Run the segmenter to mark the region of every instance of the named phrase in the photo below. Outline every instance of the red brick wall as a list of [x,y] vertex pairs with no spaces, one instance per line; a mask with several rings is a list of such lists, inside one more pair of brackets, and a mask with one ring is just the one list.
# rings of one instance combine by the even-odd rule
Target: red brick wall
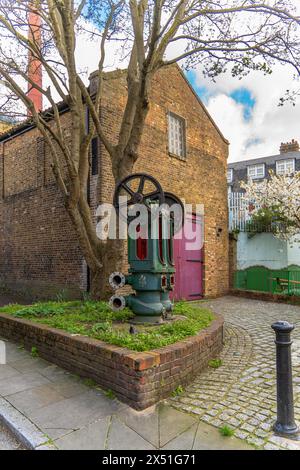
[[[44,143],[37,130],[32,130],[0,145],[0,284],[21,292],[29,297],[53,297],[56,293],[60,293],[73,296],[78,294],[79,287],[85,288],[85,283],[82,257],[80,251],[73,228],[63,204],[63,200],[55,184],[50,184],[46,178],[47,174],[45,170],[49,165],[46,161],[46,156]],[[68,115],[62,118],[67,122]]]

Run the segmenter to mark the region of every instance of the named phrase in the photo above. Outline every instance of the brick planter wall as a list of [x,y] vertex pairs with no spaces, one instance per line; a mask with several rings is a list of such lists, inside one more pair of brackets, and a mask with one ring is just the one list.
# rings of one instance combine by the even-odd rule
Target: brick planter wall
[[6,314],[0,314],[0,336],[18,343],[22,343],[27,350],[36,347],[40,356],[78,375],[92,379],[105,388],[113,390],[120,400],[139,410],[147,408],[159,400],[167,397],[179,385],[184,385],[190,382],[193,377],[202,370],[206,368],[209,360],[216,357],[222,349],[223,339],[223,327],[224,319],[218,315],[208,328],[202,331],[197,335],[172,345],[147,352],[135,352],[97,340],[81,336],[72,336],[71,334],[26,320],[18,319]]

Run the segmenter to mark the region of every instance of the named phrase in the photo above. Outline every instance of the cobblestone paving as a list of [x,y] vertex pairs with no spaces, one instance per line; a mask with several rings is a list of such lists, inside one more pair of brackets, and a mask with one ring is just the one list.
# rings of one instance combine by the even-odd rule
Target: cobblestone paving
[[199,415],[201,420],[220,428],[226,424],[233,428],[236,436],[259,448],[274,450],[280,448],[300,450],[300,443],[275,436],[271,429],[276,417],[275,351],[274,334],[270,326],[276,320],[287,320],[295,325],[295,329],[292,334],[293,342],[292,352],[293,364],[295,416],[296,420],[300,425],[300,307],[254,300],[237,298],[230,296],[208,302],[211,308],[225,317],[225,344],[221,354],[222,364],[218,369],[210,368],[198,376],[182,395],[170,399],[170,403],[177,409]]

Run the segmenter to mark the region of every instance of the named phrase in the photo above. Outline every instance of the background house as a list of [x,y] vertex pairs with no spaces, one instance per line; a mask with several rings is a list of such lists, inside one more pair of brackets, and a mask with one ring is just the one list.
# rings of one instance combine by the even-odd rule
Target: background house
[[[143,171],[157,178],[165,190],[176,194],[188,203],[203,204],[204,212],[190,215],[191,223],[198,230],[203,231],[204,246],[192,253],[186,252],[182,246],[176,247],[177,288],[177,298],[197,299],[203,296],[215,296],[224,294],[228,289],[228,264],[227,187],[226,178],[228,143],[187,81],[177,65],[159,72],[154,79],[150,99],[150,108],[140,148],[140,157],[133,171]],[[35,127],[28,121],[0,135],[0,283],[29,295],[52,297],[63,289],[66,295],[76,296],[89,289],[89,272],[78,245],[73,227],[65,210],[62,197],[56,186],[52,172],[49,149]],[[96,136],[92,141],[90,176],[88,192],[93,213],[101,202],[111,202],[114,186],[110,158]],[[118,131],[122,114],[126,101],[126,76],[121,70],[105,75],[101,117],[106,132],[113,137]],[[61,112],[67,142],[70,119],[67,107],[61,105]],[[95,75],[91,75],[90,90],[93,94]],[[112,264],[111,271],[116,268]]]
[[235,234],[230,241],[230,282],[233,287],[245,290],[254,290],[273,293],[300,294],[300,264],[299,235],[288,241],[277,238],[265,228],[263,233],[255,233],[250,223],[251,215],[250,206],[254,207],[252,201],[247,200],[241,187],[241,181],[247,182],[250,178],[258,183],[271,176],[268,172],[272,171],[279,175],[288,175],[292,177],[295,171],[300,171],[300,153],[299,144],[295,139],[290,142],[280,144],[280,154],[228,164],[227,176],[229,215],[229,231]]
[[300,171],[300,149],[299,144],[295,139],[290,142],[280,144],[280,153],[275,155],[258,158],[249,160],[245,160],[228,164],[227,174],[228,192],[244,192],[240,185],[242,181],[246,182],[250,178],[254,180],[260,181],[265,178],[269,178],[269,173],[271,170],[275,173],[280,175],[287,174],[292,174],[296,171]]

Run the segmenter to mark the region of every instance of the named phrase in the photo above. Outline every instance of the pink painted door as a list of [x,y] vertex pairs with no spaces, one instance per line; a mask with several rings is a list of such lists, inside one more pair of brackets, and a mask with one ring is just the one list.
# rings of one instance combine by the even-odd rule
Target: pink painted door
[[174,240],[174,258],[176,270],[175,285],[175,289],[172,297],[176,300],[180,300],[184,299],[189,300],[196,300],[202,298],[203,294],[203,225],[201,217],[190,214],[191,215],[187,215],[182,238]]

